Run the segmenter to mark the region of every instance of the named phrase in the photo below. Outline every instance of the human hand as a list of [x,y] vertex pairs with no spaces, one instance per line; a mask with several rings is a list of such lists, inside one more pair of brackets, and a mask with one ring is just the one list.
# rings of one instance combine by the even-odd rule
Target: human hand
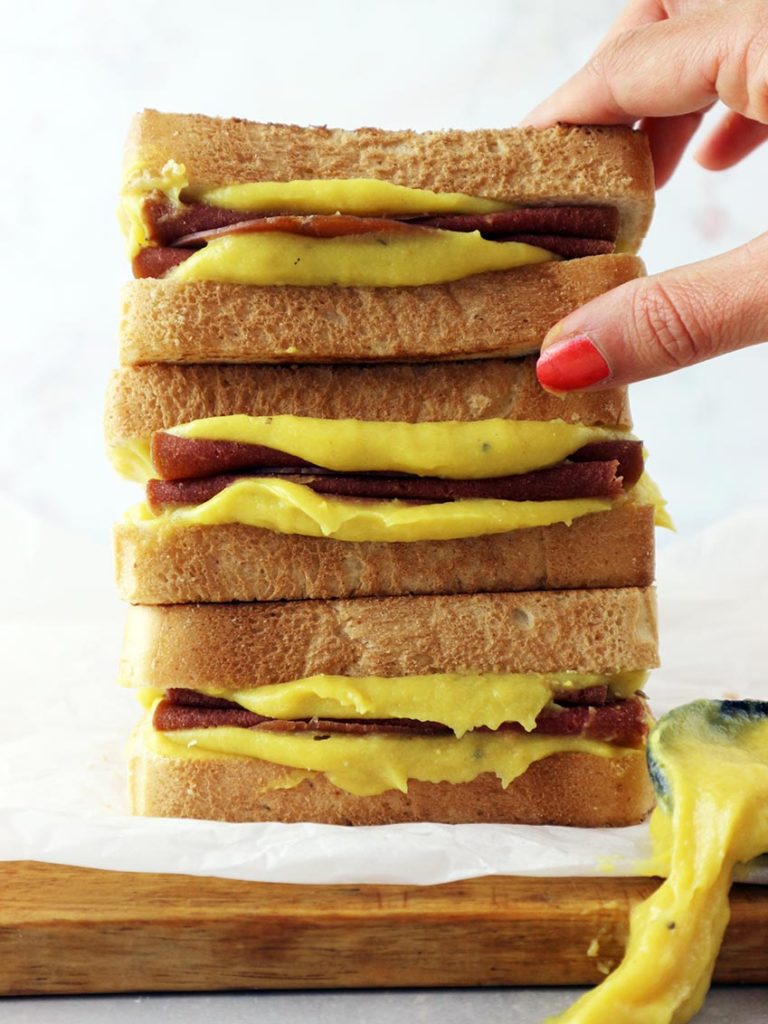
[[[584,124],[639,124],[648,133],[658,186],[667,182],[707,110],[719,99],[730,109],[696,152],[697,161],[713,171],[733,166],[768,137],[768,3],[764,0],[632,0],[585,67],[526,117],[524,123],[543,128],[557,122]],[[627,284],[597,298],[567,316],[546,335],[537,369],[542,385],[556,391],[608,387],[652,377],[768,338],[768,234],[721,256]]]

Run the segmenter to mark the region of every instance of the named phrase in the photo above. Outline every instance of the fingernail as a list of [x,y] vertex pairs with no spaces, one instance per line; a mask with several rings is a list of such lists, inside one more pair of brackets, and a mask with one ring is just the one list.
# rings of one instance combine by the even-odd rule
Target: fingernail
[[607,380],[611,373],[608,363],[590,338],[586,336],[575,336],[556,343],[548,348],[540,355],[536,369],[538,379],[542,386],[551,391],[567,391],[583,389]]

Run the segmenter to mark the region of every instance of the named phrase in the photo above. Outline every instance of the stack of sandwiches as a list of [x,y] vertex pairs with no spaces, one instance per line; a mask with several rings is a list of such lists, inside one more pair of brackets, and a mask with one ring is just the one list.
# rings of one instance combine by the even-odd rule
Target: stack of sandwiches
[[145,490],[115,529],[118,587],[129,608],[120,681],[136,689],[147,710],[130,743],[130,790],[134,812],[147,815],[361,824],[430,820],[619,825],[642,820],[653,801],[643,753],[650,717],[642,690],[657,655],[652,532],[660,508],[623,390],[563,397],[546,393],[535,380],[535,354],[547,330],[578,304],[644,272],[635,252],[649,223],[654,186],[646,141],[628,128],[568,128],[426,133],[312,129],[146,111],[135,120],[128,142],[121,211],[135,277],[124,290],[119,369],[110,381],[105,432],[113,464]]

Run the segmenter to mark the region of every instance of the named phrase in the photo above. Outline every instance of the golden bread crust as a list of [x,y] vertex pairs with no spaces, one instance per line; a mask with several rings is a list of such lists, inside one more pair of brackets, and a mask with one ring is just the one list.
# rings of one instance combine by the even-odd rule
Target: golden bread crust
[[324,775],[318,772],[291,789],[274,789],[292,770],[256,759],[237,757],[193,760],[168,758],[147,752],[136,752],[130,757],[130,793],[134,813],[154,816],[243,821],[315,822],[350,825],[371,825],[418,821],[453,823],[484,822],[566,825],[585,827],[608,827],[630,825],[641,821],[653,806],[653,794],[642,751],[625,757],[607,758],[581,753],[556,754],[533,764],[504,791],[495,775],[486,773],[471,782],[462,784],[410,782],[407,795],[393,789],[377,796],[359,797],[333,786]]
[[[423,133],[303,128],[146,111],[135,119],[126,150],[126,170],[158,173],[169,159],[185,165],[193,188],[251,181],[368,177],[436,191],[454,191],[517,203],[608,203],[620,210],[619,253],[482,275],[422,288],[252,287],[211,282],[133,281],[124,288],[120,356],[124,366],[110,384],[106,430],[113,445],[191,419],[236,413],[347,417],[409,421],[493,418],[567,420],[627,429],[631,421],[624,391],[557,399],[538,388],[533,359],[506,360],[538,351],[546,331],[575,307],[645,272],[633,255],[647,229],[653,205],[653,178],[647,140],[628,128],[567,127]],[[462,540],[404,544],[352,543],[282,534],[236,524],[158,530],[121,522],[115,532],[118,583],[123,598],[144,605],[130,610],[121,663],[121,681],[127,685],[241,688],[320,674],[396,676],[445,672],[610,672],[654,667],[658,659],[653,567],[653,508],[626,504],[572,523]],[[368,825],[405,821],[546,823],[588,826],[626,825],[643,819],[653,800],[642,752],[611,758],[564,752],[535,763],[505,790],[491,773],[461,785],[411,782],[407,795],[393,790],[374,797],[354,797],[315,772],[292,788],[293,770],[248,757],[182,758],[160,756],[135,744],[130,759],[131,799],[135,813],[239,821],[305,821]],[[361,363],[385,362],[387,366],[138,365],[145,364]]]
[[516,356],[537,352],[548,329],[571,311],[600,294],[644,274],[644,264],[635,256],[617,254],[550,263],[473,276],[445,284],[408,288],[345,288],[326,286],[252,286],[211,282],[180,283],[161,279],[134,280],[123,286],[120,331],[120,360],[127,365],[155,362],[188,363],[302,363],[386,361],[419,361]]
[[129,609],[120,664],[121,684],[131,686],[241,689],[321,675],[393,677],[442,673],[547,673],[563,671],[604,674],[658,666],[658,645],[655,592],[651,587],[562,591],[395,597],[342,600],[160,606],[137,606]]
[[347,542],[285,534],[239,524],[158,529],[121,521],[115,528],[116,573],[121,598],[135,604],[173,604],[195,602],[260,601],[490,591],[611,587],[647,587],[654,579],[654,508],[627,503],[612,510],[577,518],[569,528],[565,523],[467,539],[405,543]]
[[534,358],[521,359],[427,364],[409,364],[320,366],[212,365],[180,366],[161,364],[122,368],[112,375],[107,395],[105,428],[107,444],[116,444],[196,419],[237,414],[260,415],[287,414],[310,417],[410,422],[466,421],[495,418],[544,421],[558,419],[626,430],[632,425],[625,388],[559,397],[544,391],[536,380]]
[[232,183],[330,178],[375,178],[414,188],[463,193],[513,203],[605,203],[619,207],[621,217],[620,248],[635,252],[647,229],[653,207],[653,173],[647,137],[624,126],[600,127],[556,126],[548,129],[510,128],[436,132],[390,131],[364,127],[353,131],[323,127],[302,127],[145,110],[134,118],[126,145],[125,164],[127,173],[140,164],[156,175],[169,159],[185,165],[192,187],[213,187]]

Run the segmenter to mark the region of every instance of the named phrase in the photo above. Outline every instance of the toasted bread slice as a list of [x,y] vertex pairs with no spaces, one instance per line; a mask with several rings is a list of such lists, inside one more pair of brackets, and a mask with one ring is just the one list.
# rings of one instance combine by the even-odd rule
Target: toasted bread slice
[[570,311],[600,293],[644,273],[642,263],[633,256],[646,232],[653,206],[653,173],[646,137],[625,127],[557,127],[543,131],[526,128],[418,133],[311,128],[145,111],[135,118],[125,153],[127,185],[156,178],[169,160],[183,165],[192,191],[233,184],[321,179],[373,178],[412,188],[461,193],[516,205],[611,205],[620,212],[616,256],[597,256],[472,276],[452,283],[403,288],[275,287],[149,279],[131,282],[124,291],[120,357],[125,364],[153,362],[321,362],[477,358],[516,355],[537,351],[547,330]]
[[[121,661],[121,682],[134,686],[245,689],[318,674],[391,677],[446,672],[555,672],[567,670],[608,674],[622,669],[654,667],[658,659],[655,596],[652,590],[625,589],[355,600],[186,606],[131,609]],[[135,736],[130,757],[132,802],[136,813],[240,821],[277,820],[369,825],[404,821],[553,823],[586,826],[624,825],[641,820],[653,803],[642,751],[602,746],[601,752],[553,749],[505,788],[489,771],[461,784],[408,781],[407,794],[391,788],[374,796],[358,796],[332,783],[322,771],[300,771],[254,757],[212,753],[158,742],[148,720]],[[363,735],[349,749],[351,756],[368,757]],[[509,733],[504,742],[527,744],[528,736]],[[443,737],[440,747],[455,742]]]
[[625,388],[560,397],[544,391],[536,380],[534,359],[528,359],[454,363],[329,366],[196,365],[192,366],[151,365],[123,368],[112,375],[106,401],[106,437],[108,445],[120,445],[137,438],[148,438],[152,432],[198,419],[239,414],[258,415],[292,414],[297,416],[403,422],[465,421],[495,418],[546,421],[556,419],[624,430],[632,426]]
[[134,280],[123,287],[119,358],[124,365],[158,362],[185,363],[259,363],[405,361],[484,359],[536,353],[547,331],[571,311],[600,294],[645,274],[643,262],[635,256],[617,253],[476,275],[449,283],[412,288],[344,288],[325,286],[252,286],[205,281],[188,283],[159,279]]
[[564,825],[583,827],[618,827],[641,822],[653,806],[653,792],[642,751],[623,751],[620,757],[600,757],[585,753],[558,753],[534,763],[504,790],[495,775],[485,773],[470,782],[458,784],[409,781],[407,794],[393,789],[374,796],[357,796],[335,786],[319,771],[292,786],[291,770],[262,760],[232,756],[197,760],[168,757],[144,749],[135,741],[129,760],[129,784],[133,812],[141,815],[239,821],[316,822],[343,825],[371,825],[426,821],[456,824],[482,822]]
[[552,673],[564,670],[600,674],[657,667],[658,658],[655,592],[650,587],[561,591],[398,597],[321,601],[267,602],[137,607],[129,609],[120,666],[121,683],[131,686],[242,689],[319,675],[379,676],[386,677],[460,672],[493,673]]
[[280,533],[236,523],[163,528],[151,523],[119,522],[115,528],[116,573],[120,597],[135,604],[173,604],[194,602],[264,601],[415,594],[447,594],[486,591],[649,586],[654,576],[654,506],[625,503],[608,511],[577,518],[572,525],[558,524],[466,539],[404,543],[350,542]]
[[517,127],[468,131],[456,130],[420,133],[363,128],[353,131],[323,127],[303,127],[146,110],[134,117],[125,150],[126,177],[130,179],[140,169],[157,176],[169,159],[185,166],[190,187],[199,189],[239,183],[323,179],[373,178],[404,186],[440,192],[453,192],[515,204],[608,204],[620,209],[619,249],[635,252],[648,226],[653,206],[653,174],[648,141],[642,133],[623,126],[599,127],[556,126],[545,130]]

